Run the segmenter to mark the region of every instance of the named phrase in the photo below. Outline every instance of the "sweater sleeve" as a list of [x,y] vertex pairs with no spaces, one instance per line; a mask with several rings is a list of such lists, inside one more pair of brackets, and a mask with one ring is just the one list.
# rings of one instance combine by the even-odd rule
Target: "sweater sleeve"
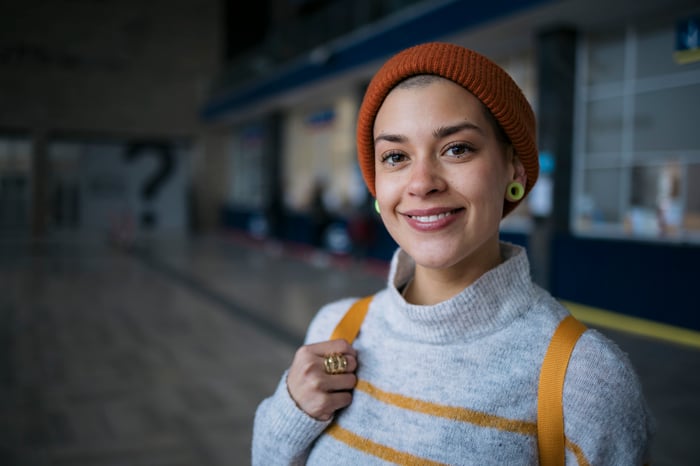
[[[253,426],[252,451],[252,466],[303,465],[315,440],[332,421],[318,421],[307,414],[297,406],[288,391],[286,382],[288,371],[285,371],[274,393],[259,404],[256,410]],[[316,315],[309,326],[305,340],[305,344],[327,340],[334,327],[353,300],[347,299],[326,305]]]
[[252,455],[252,466],[303,465],[313,442],[323,431],[331,421],[319,421],[309,416],[296,406],[287,389],[286,382],[286,370],[274,394],[261,402],[256,411],[253,428]]
[[564,405],[565,435],[567,439],[567,464],[612,464],[641,465],[650,463],[650,446],[655,428],[653,418],[643,394],[641,383],[626,354],[614,343],[595,330],[588,330],[574,349],[567,373],[564,389]]

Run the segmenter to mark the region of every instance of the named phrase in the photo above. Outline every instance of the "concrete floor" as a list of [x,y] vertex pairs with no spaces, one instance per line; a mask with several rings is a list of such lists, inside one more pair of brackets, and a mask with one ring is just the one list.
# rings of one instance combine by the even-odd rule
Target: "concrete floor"
[[[178,241],[161,241],[128,251],[96,241],[74,239],[33,244],[20,241],[0,240],[0,466],[225,466],[249,464],[252,419],[257,404],[273,390],[292,357],[314,312],[324,303],[344,296],[362,296],[383,287],[386,264],[339,260],[325,261],[307,250],[218,236]],[[638,369],[660,430],[654,448],[656,466],[700,465],[700,351],[694,348],[603,329],[625,349]]]

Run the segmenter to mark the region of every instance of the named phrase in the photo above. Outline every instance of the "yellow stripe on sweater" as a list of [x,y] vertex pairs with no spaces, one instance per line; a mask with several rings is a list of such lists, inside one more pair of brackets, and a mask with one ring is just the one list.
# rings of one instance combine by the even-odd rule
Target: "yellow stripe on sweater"
[[[437,404],[382,390],[364,380],[359,380],[355,388],[384,403],[412,411],[434,416],[473,424],[478,426],[485,427],[527,435],[537,436],[537,423],[509,419],[465,408]],[[353,448],[394,463],[405,465],[443,465],[441,463],[425,459],[372,441],[340,427],[337,423],[333,423],[325,432],[329,435]],[[567,449],[573,452],[580,466],[591,466],[579,446],[567,438],[565,442]]]
[[445,463],[436,462],[400,451],[359,436],[341,427],[335,422],[326,429],[326,433],[330,435],[334,438],[356,449],[393,463],[398,464],[412,466],[428,466],[432,465],[437,466],[445,466]]
[[580,446],[571,441],[567,438],[565,438],[565,444],[566,448],[573,452],[577,460],[577,464],[580,466],[590,466],[590,464],[586,458]]
[[444,405],[428,402],[398,394],[384,391],[364,380],[359,380],[355,389],[365,392],[379,401],[405,409],[430,415],[473,424],[483,427],[487,427],[527,435],[536,435],[537,431],[536,423],[509,419],[465,408]]

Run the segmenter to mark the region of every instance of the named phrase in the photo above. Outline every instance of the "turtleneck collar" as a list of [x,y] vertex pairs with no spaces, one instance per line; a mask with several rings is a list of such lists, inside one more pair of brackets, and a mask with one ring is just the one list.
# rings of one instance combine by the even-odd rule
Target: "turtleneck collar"
[[437,343],[476,338],[504,327],[526,310],[535,291],[531,281],[529,263],[526,252],[522,247],[501,241],[501,253],[504,260],[501,264],[487,272],[457,295],[445,301],[430,306],[414,305],[406,302],[400,292],[401,288],[414,276],[415,264],[411,257],[399,248],[395,252],[391,262],[388,287],[388,298],[392,303],[382,310],[388,325],[403,336],[413,340]]

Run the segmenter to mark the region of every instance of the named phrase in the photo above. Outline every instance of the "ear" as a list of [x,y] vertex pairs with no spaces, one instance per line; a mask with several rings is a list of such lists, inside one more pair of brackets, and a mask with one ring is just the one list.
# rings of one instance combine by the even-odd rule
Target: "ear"
[[527,175],[524,167],[518,156],[515,153],[511,145],[508,149],[508,159],[513,168],[512,177],[509,181],[516,181],[520,182],[524,186],[526,186],[527,179]]

